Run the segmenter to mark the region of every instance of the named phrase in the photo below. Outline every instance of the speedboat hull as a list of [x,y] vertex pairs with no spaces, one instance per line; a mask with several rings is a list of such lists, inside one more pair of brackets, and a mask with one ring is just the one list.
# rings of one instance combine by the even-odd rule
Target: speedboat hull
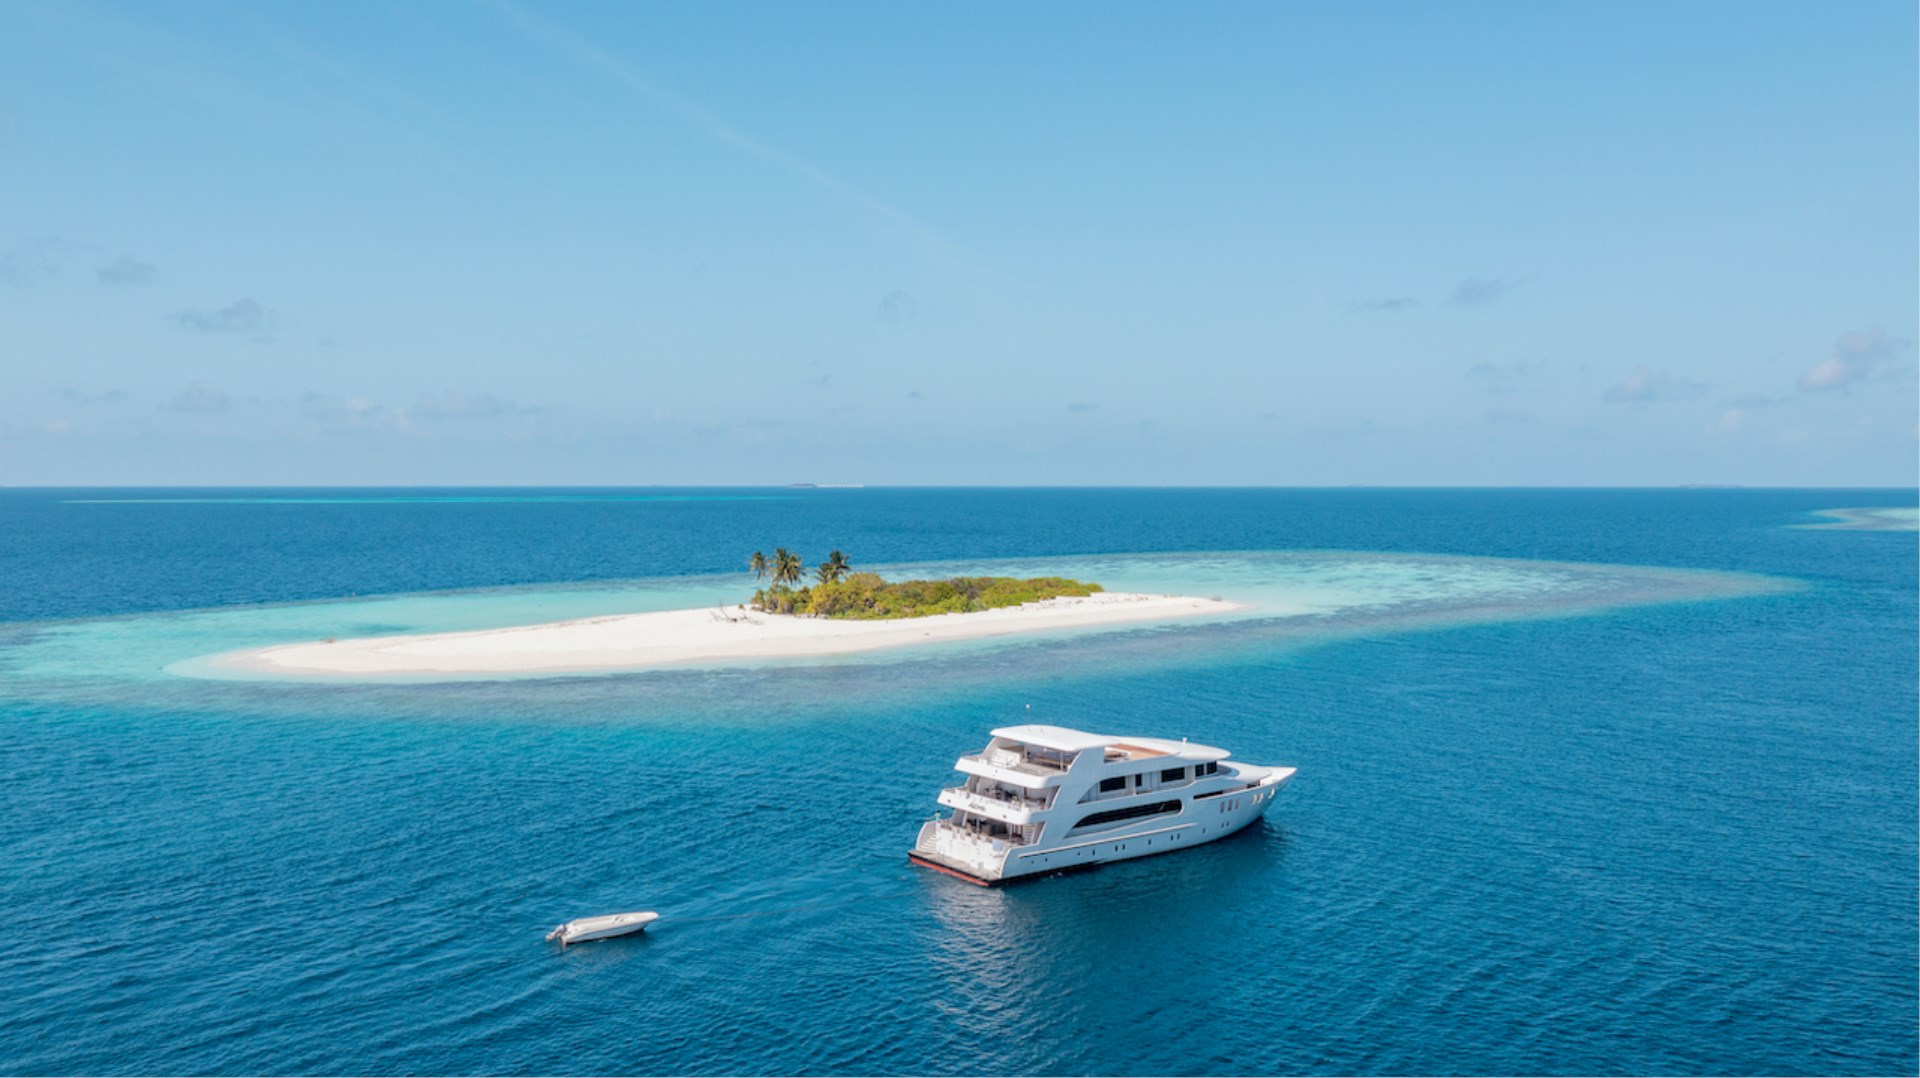
[[635,934],[641,932],[658,918],[658,914],[649,910],[576,919],[557,926],[545,937],[550,941],[559,942],[562,946]]

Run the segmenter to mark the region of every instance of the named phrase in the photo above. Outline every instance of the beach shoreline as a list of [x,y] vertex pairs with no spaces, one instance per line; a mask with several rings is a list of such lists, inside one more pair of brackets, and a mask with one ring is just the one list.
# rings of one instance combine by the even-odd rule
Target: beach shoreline
[[369,637],[275,645],[207,657],[204,664],[215,672],[253,676],[383,678],[592,673],[674,666],[831,657],[918,645],[1034,633],[1127,625],[1227,614],[1243,607],[1220,599],[1122,592],[1099,592],[1089,596],[1063,597],[990,610],[887,620],[832,619],[772,614],[732,606],[614,615],[485,630]]

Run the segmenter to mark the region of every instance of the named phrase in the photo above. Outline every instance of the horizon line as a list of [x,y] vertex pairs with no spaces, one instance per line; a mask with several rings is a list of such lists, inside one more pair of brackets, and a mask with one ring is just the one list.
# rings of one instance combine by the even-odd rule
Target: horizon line
[[1264,490],[1508,490],[1675,491],[1883,491],[1920,492],[1920,485],[1784,485],[1693,483],[1659,484],[1406,484],[1384,483],[1310,484],[1131,484],[1127,483],[1041,484],[952,483],[908,484],[717,483],[585,484],[364,483],[280,484],[234,483],[78,483],[70,484],[0,484],[0,491],[13,492],[79,490],[658,490]]

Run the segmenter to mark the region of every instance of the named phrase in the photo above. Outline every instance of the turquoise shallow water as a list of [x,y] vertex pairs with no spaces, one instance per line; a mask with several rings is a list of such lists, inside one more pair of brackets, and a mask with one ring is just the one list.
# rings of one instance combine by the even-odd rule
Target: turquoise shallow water
[[[1335,637],[1470,622],[1568,616],[1616,607],[1774,593],[1800,587],[1796,580],[1754,574],[1446,556],[1324,551],[1204,552],[958,561],[871,567],[892,579],[973,575],[1059,575],[1102,582],[1109,590],[1224,597],[1239,607],[1219,615],[889,650],[828,660],[765,662],[750,665],[863,667],[879,663],[946,660],[1079,641],[1087,647],[1054,646],[1062,660],[1162,665],[1217,657],[1223,647],[1258,651],[1313,645]],[[636,612],[734,607],[758,585],[748,574],[718,574],[555,586],[520,586],[91,618],[39,624],[7,654],[13,673],[44,686],[63,685],[81,694],[103,682],[148,681],[159,691],[194,691],[177,677],[262,680],[219,663],[222,655],[280,643],[496,628]]]
[[[36,1072],[1518,1072],[1911,1073],[1916,1065],[1915,535],[1799,528],[1830,506],[1913,505],[1909,492],[919,491],[697,492],[665,500],[598,492],[175,492],[0,494],[0,838],[0,900],[15,916],[0,962],[0,1070]],[[973,644],[859,660],[557,679],[373,686],[211,681],[166,673],[169,664],[258,639],[454,628],[717,601],[739,583],[735,552],[780,544],[872,562],[1083,570],[1106,583],[1242,597],[1250,610],[1217,623]],[[1034,718],[1107,731],[1184,735],[1302,771],[1261,828],[1196,851],[990,892],[906,868],[902,854],[956,757],[1032,707]],[[539,939],[555,920],[628,907],[667,913],[650,937],[556,953]],[[1278,620],[1261,604],[1302,603],[1312,615]]]
[[1824,522],[1802,526],[1829,529],[1889,531],[1920,531],[1920,507],[1871,507],[1866,508],[1839,508],[1823,510],[1818,513]]

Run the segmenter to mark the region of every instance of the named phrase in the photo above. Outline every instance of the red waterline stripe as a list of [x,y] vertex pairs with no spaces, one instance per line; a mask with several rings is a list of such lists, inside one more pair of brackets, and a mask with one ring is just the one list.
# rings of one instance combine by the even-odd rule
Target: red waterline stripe
[[993,886],[993,881],[986,880],[925,859],[913,853],[909,853],[909,862],[915,864],[935,870],[976,885],[986,887]]

